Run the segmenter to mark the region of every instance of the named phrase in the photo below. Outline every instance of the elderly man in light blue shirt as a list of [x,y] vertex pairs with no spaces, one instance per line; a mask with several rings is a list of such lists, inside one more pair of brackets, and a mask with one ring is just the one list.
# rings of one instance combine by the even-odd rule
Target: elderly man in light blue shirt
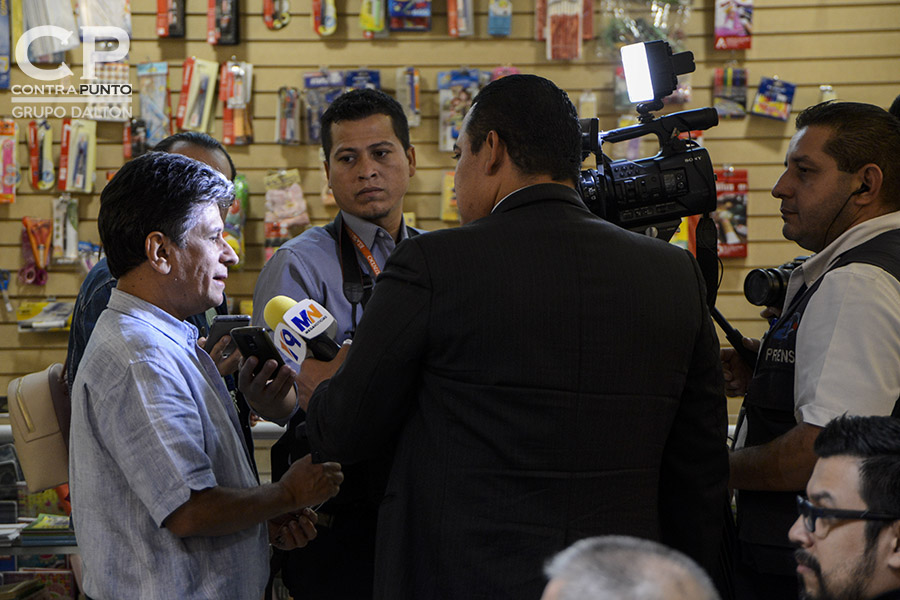
[[[110,273],[120,281],[88,344],[72,392],[70,480],[76,536],[84,562],[84,593],[95,599],[229,598],[259,600],[268,576],[267,521],[271,543],[286,550],[304,545],[315,536],[315,514],[305,509],[336,494],[343,476],[337,463],[313,465],[308,458],[295,462],[279,483],[257,486],[233,403],[209,355],[197,345],[197,330],[185,318],[221,303],[229,267],[237,258],[222,237],[221,207],[231,205],[232,185],[221,175],[198,161],[174,154],[152,153],[127,162],[102,192],[98,228],[107,253]],[[290,385],[289,377],[279,377],[271,385],[282,390]]]

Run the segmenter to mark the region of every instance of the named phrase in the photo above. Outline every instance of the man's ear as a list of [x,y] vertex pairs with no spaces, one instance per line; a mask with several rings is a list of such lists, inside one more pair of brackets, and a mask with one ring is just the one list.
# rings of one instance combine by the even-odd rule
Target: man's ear
[[859,205],[875,203],[881,192],[884,176],[880,167],[873,163],[869,163],[860,169],[860,174],[862,179],[860,185],[854,193],[855,203]]
[[496,173],[503,164],[507,157],[507,146],[495,130],[490,130],[486,137],[482,148],[487,151],[485,154],[484,173],[487,175],[492,175]]
[[405,152],[407,159],[409,163],[409,177],[414,176],[416,169],[416,158],[415,147],[411,145]]
[[889,553],[887,557],[887,564],[894,572],[900,575],[900,520],[891,523],[887,529],[887,535],[889,535],[888,543]]
[[154,231],[149,234],[145,240],[145,253],[151,267],[158,272],[162,274],[166,274],[170,272],[172,268],[170,260],[171,254],[170,252],[171,242],[168,237],[158,231]]
[[330,175],[330,164],[328,160],[327,159],[323,161],[323,165],[325,170],[326,176],[326,180],[328,183],[329,188],[331,188]]

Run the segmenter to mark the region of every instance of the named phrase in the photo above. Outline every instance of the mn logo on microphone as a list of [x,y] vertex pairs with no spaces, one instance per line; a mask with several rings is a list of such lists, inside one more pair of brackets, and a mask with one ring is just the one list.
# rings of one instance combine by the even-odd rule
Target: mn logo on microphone
[[301,331],[306,332],[314,326],[323,316],[321,312],[314,306],[309,306],[301,311],[291,319],[291,322],[298,327]]

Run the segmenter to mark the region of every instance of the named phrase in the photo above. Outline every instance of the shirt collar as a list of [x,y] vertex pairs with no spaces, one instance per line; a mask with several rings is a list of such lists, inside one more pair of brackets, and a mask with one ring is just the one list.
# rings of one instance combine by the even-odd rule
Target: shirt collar
[[[501,212],[513,208],[517,205],[538,201],[551,199],[564,200],[580,206],[586,208],[578,192],[572,187],[556,183],[539,183],[520,188],[502,198],[492,209],[490,213]],[[505,201],[504,207],[500,208]]]
[[808,286],[810,285],[819,277],[846,251],[863,243],[887,231],[900,228],[900,212],[892,212],[865,221],[852,227],[843,233],[824,249],[811,257],[803,265],[804,277]]
[[[344,223],[371,249],[374,245],[377,233],[382,230],[389,238],[391,234],[381,227],[371,222],[350,214],[342,210],[341,213]],[[398,243],[408,237],[405,222],[401,215],[401,220]]]
[[900,229],[900,210],[867,220],[848,229],[821,251],[812,256],[803,263],[792,272],[785,301],[786,307],[793,297],[802,285],[810,287],[820,278],[843,253],[887,231]]
[[192,350],[196,346],[198,331],[194,325],[186,321],[180,321],[154,304],[113,287],[108,308],[115,310],[144,322],[186,348]]

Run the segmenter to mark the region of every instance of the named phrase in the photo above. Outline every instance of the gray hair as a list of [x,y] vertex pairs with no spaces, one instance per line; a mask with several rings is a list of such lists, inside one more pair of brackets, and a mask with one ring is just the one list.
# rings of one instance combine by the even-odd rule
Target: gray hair
[[545,572],[549,578],[557,580],[561,583],[558,600],[719,600],[719,596],[708,576],[695,562],[683,554],[656,542],[625,536],[603,536],[583,539],[554,556],[546,565]]

